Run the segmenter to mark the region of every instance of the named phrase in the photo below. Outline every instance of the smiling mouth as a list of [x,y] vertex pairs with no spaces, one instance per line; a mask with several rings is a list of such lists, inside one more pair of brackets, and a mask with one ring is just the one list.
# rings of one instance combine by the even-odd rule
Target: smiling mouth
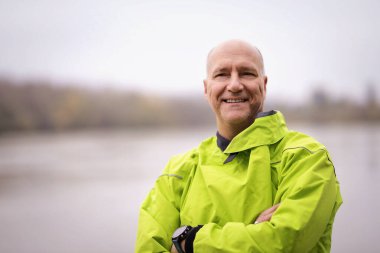
[[223,99],[222,101],[226,103],[242,103],[247,101],[247,99]]

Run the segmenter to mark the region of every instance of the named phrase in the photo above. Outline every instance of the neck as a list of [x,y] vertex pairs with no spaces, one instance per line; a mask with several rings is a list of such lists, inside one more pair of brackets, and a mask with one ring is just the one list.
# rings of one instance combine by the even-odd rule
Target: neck
[[245,124],[233,125],[225,125],[217,124],[218,131],[220,135],[229,140],[231,140],[237,135],[241,132],[243,131],[251,125],[254,121],[254,120],[251,122],[249,122]]

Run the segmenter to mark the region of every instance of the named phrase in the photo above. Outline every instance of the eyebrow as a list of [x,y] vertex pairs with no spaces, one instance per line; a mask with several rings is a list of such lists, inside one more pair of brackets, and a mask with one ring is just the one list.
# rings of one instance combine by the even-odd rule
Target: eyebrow
[[[255,65],[251,65],[253,66],[244,66],[238,67],[238,71],[253,71],[257,73],[259,72],[259,71]],[[230,69],[231,67],[221,66],[222,67],[217,67],[210,73],[212,74],[216,74],[214,73],[221,72],[230,71]]]
[[254,66],[250,67],[246,67],[244,66],[240,68],[237,69],[240,71],[252,71],[257,73],[260,71]]
[[220,72],[229,71],[230,69],[230,67],[219,67],[215,68],[212,72],[213,73]]

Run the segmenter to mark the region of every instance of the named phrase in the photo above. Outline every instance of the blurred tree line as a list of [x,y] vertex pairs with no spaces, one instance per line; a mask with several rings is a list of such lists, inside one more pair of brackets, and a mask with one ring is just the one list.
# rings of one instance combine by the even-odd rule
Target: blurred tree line
[[346,123],[350,124],[357,123],[380,123],[380,105],[378,102],[376,95],[377,94],[374,83],[369,83],[363,86],[366,92],[360,101],[355,101],[347,97],[342,96],[338,97],[327,89],[328,85],[325,84],[318,86],[312,91],[308,102],[302,105],[296,106],[288,105],[283,107],[287,113],[288,117],[288,120],[299,121],[305,121],[315,123]]
[[192,98],[181,99],[169,98],[110,89],[89,89],[71,86],[62,86],[52,85],[46,82],[33,82],[13,83],[9,81],[0,79],[0,132],[8,131],[49,130],[60,130],[90,128],[104,128],[127,127],[132,128],[151,127],[192,126],[210,124],[214,121],[211,111],[204,100]]
[[[72,129],[97,128],[138,128],[161,127],[187,127],[202,126],[214,124],[214,116],[206,101],[202,96],[196,97],[165,97],[121,90],[109,89],[87,89],[77,85],[64,86],[42,81],[36,81],[14,82],[0,78],[0,132],[11,131],[47,130],[56,131]],[[325,123],[336,122],[380,122],[380,107],[376,97],[375,85],[368,85],[366,96],[361,104],[355,103],[347,98],[333,99],[328,91],[318,88],[313,91],[308,102],[301,105],[294,106],[290,101],[281,102],[268,100],[266,104],[266,109],[277,109],[284,113],[288,121],[301,121]]]

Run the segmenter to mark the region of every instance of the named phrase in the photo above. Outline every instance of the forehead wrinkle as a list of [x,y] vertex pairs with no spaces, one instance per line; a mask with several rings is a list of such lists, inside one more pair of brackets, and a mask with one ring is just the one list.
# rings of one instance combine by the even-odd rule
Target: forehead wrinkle
[[219,63],[215,64],[215,66],[211,69],[210,69],[209,73],[214,73],[220,71],[231,71],[231,69],[237,67],[235,68],[239,71],[246,70],[250,70],[259,71],[256,63],[252,61],[242,60],[220,60]]
[[[224,49],[224,53],[224,54],[229,55],[237,55],[241,54],[247,56],[247,55],[251,55],[253,59],[252,60],[252,61],[256,67],[256,71],[261,72],[264,76],[265,72],[263,57],[259,49],[255,46],[250,45],[250,44],[243,41],[235,41],[237,43],[234,48],[226,48],[226,44],[231,43],[229,42],[234,42],[234,40],[230,41],[228,41],[219,45],[215,47],[210,50],[207,56],[207,63],[206,67],[207,75],[209,75],[211,66],[212,58],[215,54],[215,50],[218,54],[218,50],[222,52],[221,50]],[[237,49],[238,47],[240,52],[236,53],[233,51]],[[257,66],[257,62],[258,64],[260,66]],[[242,51],[244,52],[246,53],[242,53]]]

